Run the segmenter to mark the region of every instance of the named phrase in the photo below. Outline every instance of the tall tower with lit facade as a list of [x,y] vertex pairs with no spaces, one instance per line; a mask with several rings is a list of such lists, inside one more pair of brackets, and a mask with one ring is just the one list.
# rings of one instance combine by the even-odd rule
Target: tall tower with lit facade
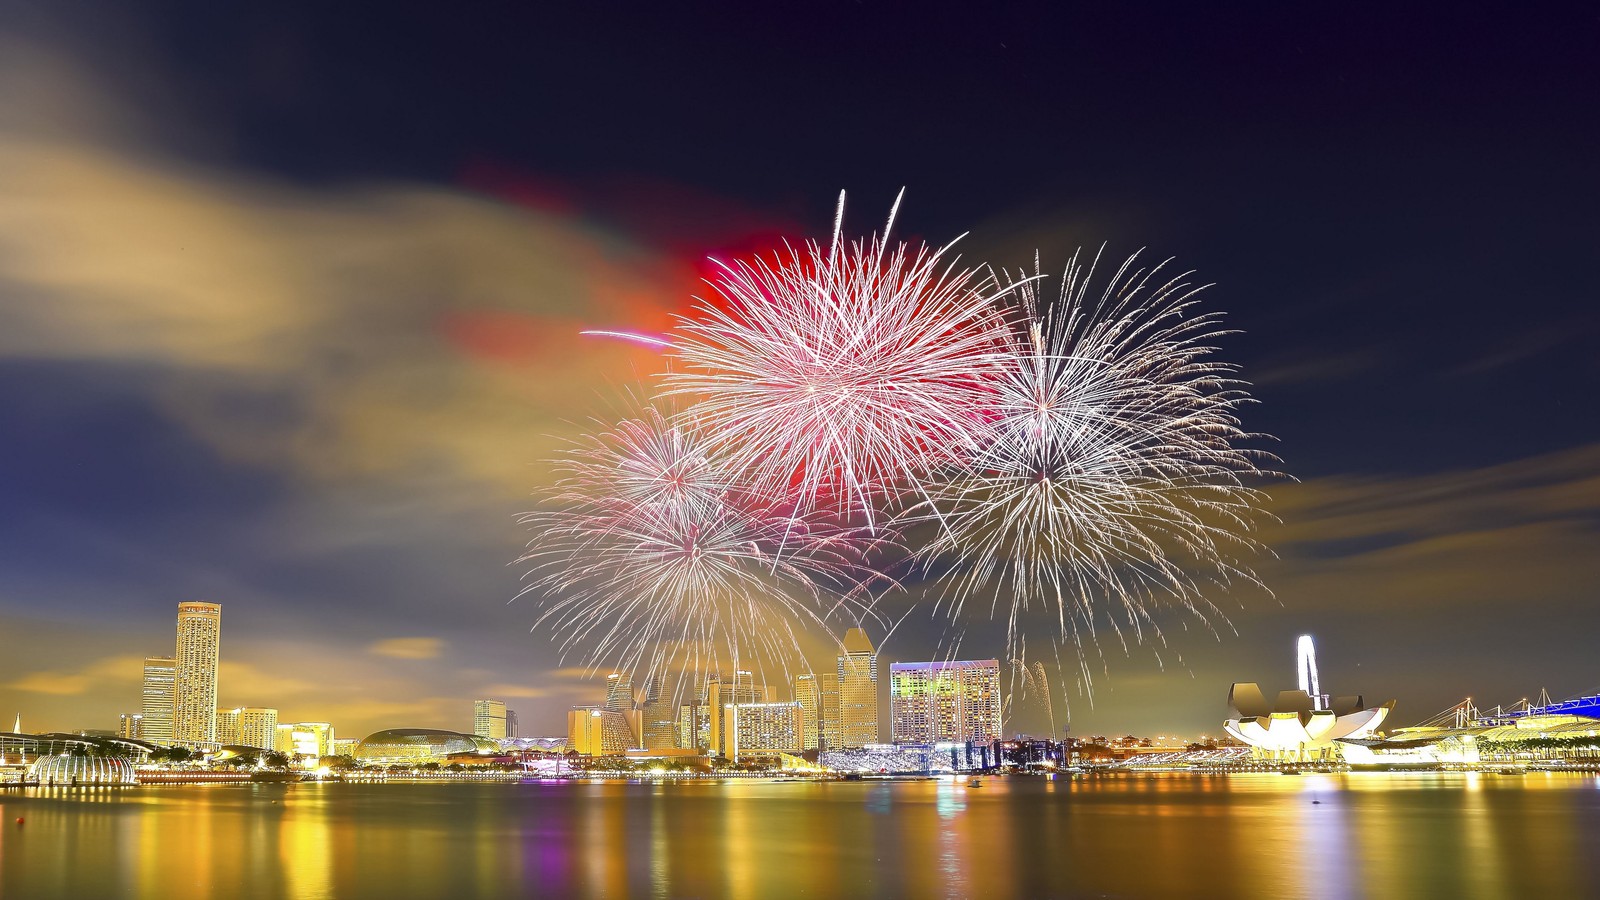
[[204,602],[185,602],[178,605],[177,635],[173,714],[173,740],[180,743],[211,743],[216,741],[217,683],[220,631],[220,604]]
[[172,656],[145,657],[143,671],[141,713],[141,739],[159,745],[165,745],[173,741],[174,690],[176,661]]
[[801,707],[803,718],[802,749],[817,749],[819,745],[820,730],[821,693],[816,674],[810,673],[802,673],[795,676],[793,682],[793,694],[795,702]]
[[634,704],[633,685],[631,677],[617,672],[607,676],[607,692],[605,704],[605,708],[618,711],[632,710]]
[[877,656],[871,643],[862,628],[850,628],[843,640],[843,652],[837,660],[841,723],[840,730],[840,747],[860,747],[878,742],[878,719]]
[[666,694],[665,675],[655,674],[646,684],[643,700],[643,726],[642,743],[645,749],[668,749],[677,746],[676,712],[671,703],[671,697]]
[[474,700],[474,735],[479,737],[497,740],[507,738],[507,711],[504,701],[489,699]]

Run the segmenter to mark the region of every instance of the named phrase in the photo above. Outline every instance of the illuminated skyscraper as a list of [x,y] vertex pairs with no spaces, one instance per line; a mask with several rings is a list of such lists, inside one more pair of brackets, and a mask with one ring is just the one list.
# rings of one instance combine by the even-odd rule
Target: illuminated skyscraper
[[185,602],[178,605],[177,636],[173,715],[173,740],[179,743],[210,743],[216,740],[217,683],[220,631],[220,604],[204,602]]
[[144,662],[141,713],[142,740],[162,745],[170,743],[173,739],[174,689],[176,661],[172,656],[145,657]]
[[215,738],[216,742],[222,745],[239,745],[239,714],[242,710],[237,709],[218,709],[216,713]]
[[877,656],[871,643],[861,628],[850,628],[843,639],[843,651],[837,661],[841,721],[840,732],[840,747],[860,747],[878,742],[878,719],[879,709],[877,679]]
[[642,744],[647,749],[669,749],[678,745],[675,712],[666,693],[665,677],[657,673],[646,685],[643,701],[643,725]]
[[772,700],[770,690],[765,686],[754,683],[752,672],[739,671],[730,679],[716,678],[707,680],[706,705],[706,718],[708,742],[708,751],[714,754],[726,753],[731,748],[727,742],[728,736],[732,734],[726,723],[728,709],[734,704],[758,704]]
[[631,677],[618,673],[613,673],[607,677],[607,693],[605,703],[605,708],[618,711],[625,711],[633,709],[634,705],[633,685]]
[[1001,737],[1001,693],[998,660],[891,663],[891,732],[894,743],[931,743],[944,741],[988,743]]
[[801,705],[804,718],[803,749],[838,748],[842,741],[838,680],[837,672],[808,673],[795,676],[793,691],[795,700]]
[[278,725],[278,710],[274,708],[255,708],[248,707],[235,710],[237,717],[237,744],[244,746],[267,750],[273,749]]
[[507,713],[504,701],[489,699],[474,700],[474,732],[475,736],[498,740],[507,737]]
[[816,675],[809,673],[795,675],[792,688],[795,701],[801,708],[803,717],[802,749],[816,749],[819,744],[821,694]]
[[820,704],[818,733],[820,749],[835,749],[843,746],[843,727],[841,699],[837,671],[817,674],[820,697]]

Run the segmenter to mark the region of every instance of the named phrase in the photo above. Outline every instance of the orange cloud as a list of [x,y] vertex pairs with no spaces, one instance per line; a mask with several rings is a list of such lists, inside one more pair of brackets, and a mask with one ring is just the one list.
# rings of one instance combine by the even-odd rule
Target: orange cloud
[[394,638],[377,641],[368,646],[368,652],[380,656],[401,659],[432,659],[438,657],[445,642],[436,638],[410,637],[412,638]]

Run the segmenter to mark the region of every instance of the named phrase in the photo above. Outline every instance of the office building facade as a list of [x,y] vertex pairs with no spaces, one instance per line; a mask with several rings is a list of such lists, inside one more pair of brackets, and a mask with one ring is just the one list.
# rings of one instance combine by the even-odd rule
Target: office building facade
[[841,721],[839,729],[839,747],[861,747],[878,742],[879,718],[877,654],[862,628],[851,628],[845,635],[842,648],[844,652],[837,658],[837,673]]
[[988,743],[1000,739],[1002,699],[999,662],[994,659],[904,663],[890,665],[890,713],[892,742],[897,743],[969,742]]
[[168,656],[145,657],[143,671],[141,708],[141,728],[144,740],[161,746],[173,742],[174,687],[175,683],[176,659]]
[[204,602],[185,602],[178,605],[176,660],[174,678],[173,741],[183,744],[214,743],[216,739],[217,681],[220,641],[220,604]]
[[725,705],[721,717],[723,725],[722,752],[730,758],[759,754],[801,751],[804,738],[804,713],[799,702],[757,702]]
[[489,699],[474,700],[474,735],[493,740],[503,739],[507,736],[507,711],[504,701]]

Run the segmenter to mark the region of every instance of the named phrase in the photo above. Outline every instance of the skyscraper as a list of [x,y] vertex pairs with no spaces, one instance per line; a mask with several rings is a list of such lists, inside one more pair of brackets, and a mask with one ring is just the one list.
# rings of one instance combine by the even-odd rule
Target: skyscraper
[[607,677],[607,693],[605,703],[605,708],[618,711],[627,711],[633,709],[634,703],[632,677],[618,673],[613,673]]
[[860,747],[878,742],[878,721],[877,656],[870,641],[860,627],[848,629],[843,641],[843,653],[838,657],[837,664],[841,712],[840,747]]
[[239,745],[239,715],[242,709],[217,709],[215,720],[215,739],[217,743],[224,745]]
[[173,738],[174,692],[176,662],[172,656],[145,657],[144,662],[141,713],[141,731],[143,740],[162,745],[171,743]]
[[842,712],[838,676],[836,671],[816,674],[820,700],[818,735],[820,749],[835,749],[843,747],[843,733]]
[[237,741],[239,745],[266,750],[273,749],[276,739],[276,732],[278,724],[278,710],[274,708],[246,708],[237,709]]
[[120,716],[118,732],[118,737],[126,739],[139,740],[143,739],[142,726],[143,715],[139,714],[125,713]]
[[489,699],[474,700],[474,734],[479,737],[494,739],[502,739],[507,737],[507,713],[504,701]]
[[506,709],[506,737],[513,738],[518,736],[518,728],[517,715],[514,710]]
[[173,740],[179,743],[212,743],[216,740],[217,683],[220,631],[220,604],[205,602],[185,602],[178,605],[177,636],[173,715]]
[[792,689],[795,702],[801,707],[803,718],[801,749],[817,749],[819,745],[820,725],[821,693],[816,674],[804,673],[795,675]]
[[678,745],[676,730],[675,712],[666,693],[665,676],[657,673],[646,684],[643,701],[643,728],[642,743],[645,749],[669,749]]
[[1001,737],[1001,705],[1000,668],[997,659],[988,660],[897,663],[890,665],[891,735],[895,743],[931,743],[943,741],[989,743]]
[[732,749],[726,739],[731,734],[726,723],[729,709],[735,704],[739,705],[764,703],[771,700],[771,693],[767,687],[754,682],[752,673],[748,671],[737,671],[731,679],[718,678],[708,679],[705,699],[708,751],[713,754],[724,753]]

